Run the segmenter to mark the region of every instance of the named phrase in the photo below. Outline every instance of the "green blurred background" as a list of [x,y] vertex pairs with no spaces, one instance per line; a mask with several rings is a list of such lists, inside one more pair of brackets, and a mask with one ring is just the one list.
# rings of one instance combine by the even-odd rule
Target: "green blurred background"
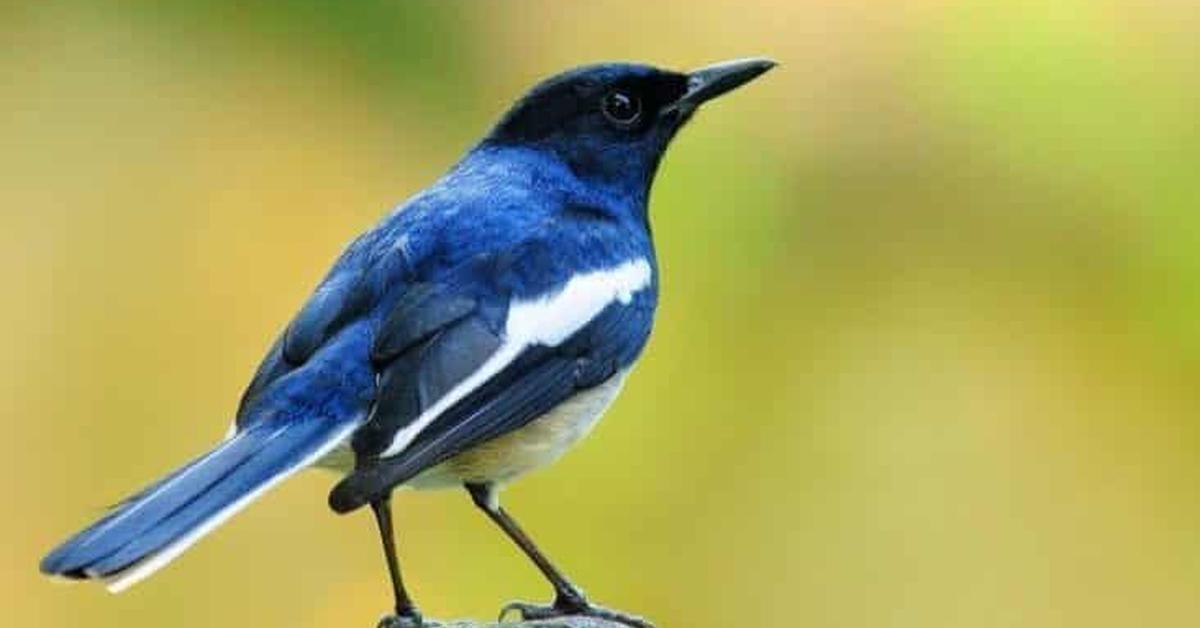
[[[122,596],[47,582],[35,570],[40,554],[117,498],[219,439],[260,356],[344,244],[397,202],[434,179],[533,81],[570,65],[606,59],[639,59],[682,69],[751,53],[775,56],[783,66],[746,89],[707,108],[677,140],[661,170],[651,207],[664,275],[659,323],[645,358],[612,412],[582,448],[506,492],[508,506],[597,601],[646,613],[665,626],[975,627],[1196,625],[1200,620],[1200,117],[1200,4],[1180,1],[884,2],[880,1],[489,3],[373,1],[351,2],[30,2],[0,7],[0,331],[0,412],[5,419],[0,481],[8,511],[0,521],[0,596],[6,626],[370,626],[390,600],[370,516],[334,517],[324,503],[333,477],[312,471],[276,490],[149,582]],[[405,573],[428,615],[491,617],[505,599],[546,597],[538,575],[460,493],[403,494],[396,509]]]

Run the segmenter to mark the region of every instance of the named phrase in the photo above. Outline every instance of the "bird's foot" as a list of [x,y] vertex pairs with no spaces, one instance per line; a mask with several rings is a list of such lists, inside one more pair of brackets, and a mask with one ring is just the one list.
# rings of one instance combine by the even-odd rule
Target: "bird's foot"
[[653,628],[653,624],[644,618],[619,611],[593,605],[580,594],[558,595],[552,605],[540,605],[518,601],[510,602],[502,608],[499,618],[501,622],[511,613],[515,613],[524,621],[533,621],[551,619],[569,616],[585,616],[622,624],[636,628]]
[[380,619],[376,628],[432,628],[442,625],[437,622],[431,620],[427,620],[418,612],[414,608],[404,613],[392,614],[387,615]]

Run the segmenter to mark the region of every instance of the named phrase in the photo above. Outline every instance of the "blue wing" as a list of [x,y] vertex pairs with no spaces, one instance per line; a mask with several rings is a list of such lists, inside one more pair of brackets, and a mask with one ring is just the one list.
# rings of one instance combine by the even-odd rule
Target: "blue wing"
[[[381,385],[380,403],[372,420],[356,434],[355,443],[361,465],[333,489],[329,503],[336,512],[347,512],[373,500],[425,470],[475,446],[522,427],[580,391],[599,385],[633,362],[649,337],[653,313],[653,296],[645,293],[628,303],[614,302],[559,346],[531,346],[496,375],[443,412],[397,455],[378,458],[378,454],[400,425],[396,416],[414,416],[423,410],[422,396],[411,383],[428,377],[427,372],[443,370],[445,355],[467,360],[457,366],[461,372],[479,367],[494,351],[500,339],[479,342],[479,338],[492,338],[479,321],[464,320],[449,329],[444,336],[420,350],[419,356],[397,361],[392,368],[401,371]],[[392,389],[405,389],[404,397],[413,401],[399,414],[384,401],[396,393]],[[461,381],[467,374],[446,379],[447,385]]]

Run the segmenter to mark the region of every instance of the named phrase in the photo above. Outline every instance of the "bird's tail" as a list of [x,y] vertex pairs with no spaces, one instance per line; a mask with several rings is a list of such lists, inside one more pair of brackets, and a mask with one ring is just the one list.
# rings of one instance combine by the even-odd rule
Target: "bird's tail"
[[43,573],[73,579],[101,579],[112,592],[120,592],[161,568],[268,489],[299,470],[317,461],[346,439],[357,423],[315,419],[274,426],[269,421],[248,426],[215,448],[118,504],[112,511],[50,552],[39,565]]

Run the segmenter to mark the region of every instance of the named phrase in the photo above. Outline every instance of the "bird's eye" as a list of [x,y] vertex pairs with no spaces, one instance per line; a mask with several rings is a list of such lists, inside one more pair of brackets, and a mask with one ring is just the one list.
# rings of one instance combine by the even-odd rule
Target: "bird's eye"
[[621,126],[629,126],[636,122],[641,114],[641,101],[636,96],[624,91],[617,90],[608,93],[604,98],[602,104],[602,111],[609,120]]

